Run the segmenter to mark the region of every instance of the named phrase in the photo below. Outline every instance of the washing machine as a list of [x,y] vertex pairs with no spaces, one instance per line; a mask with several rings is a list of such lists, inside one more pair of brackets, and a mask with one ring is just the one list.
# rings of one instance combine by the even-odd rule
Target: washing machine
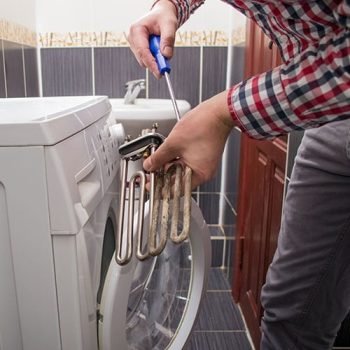
[[[120,162],[118,148],[124,139],[123,128],[107,97],[64,97],[9,99],[0,99],[0,345],[0,350],[97,350],[160,349],[179,350],[183,348],[192,330],[204,291],[210,260],[210,246],[208,230],[198,207],[192,202],[191,232],[188,241],[180,245],[168,244],[160,256],[141,262],[133,258],[127,266],[118,266],[114,260],[116,226],[120,203]],[[147,220],[148,211],[146,203],[145,215]]]

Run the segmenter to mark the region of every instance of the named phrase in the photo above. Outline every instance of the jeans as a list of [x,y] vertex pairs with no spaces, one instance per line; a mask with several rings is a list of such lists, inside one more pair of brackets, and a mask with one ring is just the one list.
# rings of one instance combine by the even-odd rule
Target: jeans
[[263,287],[261,298],[264,314],[262,321],[262,333],[261,350],[327,350],[331,348],[341,323],[349,311],[350,303],[350,120],[330,123],[318,128],[306,131],[297,154],[286,197],[277,249],[267,274],[266,283]]

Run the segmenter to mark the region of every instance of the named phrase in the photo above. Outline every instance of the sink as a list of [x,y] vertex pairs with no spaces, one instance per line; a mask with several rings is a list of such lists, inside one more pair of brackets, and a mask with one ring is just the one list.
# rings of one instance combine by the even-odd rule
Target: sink
[[[134,138],[140,135],[142,129],[151,128],[153,123],[157,122],[159,126],[157,131],[166,137],[177,122],[171,99],[141,99],[143,98],[136,99],[134,104],[125,104],[123,99],[113,99],[109,99],[113,112],[118,123],[122,123],[124,127],[126,135],[129,135]],[[191,109],[190,104],[184,100],[177,100],[177,103],[179,110],[181,116]]]

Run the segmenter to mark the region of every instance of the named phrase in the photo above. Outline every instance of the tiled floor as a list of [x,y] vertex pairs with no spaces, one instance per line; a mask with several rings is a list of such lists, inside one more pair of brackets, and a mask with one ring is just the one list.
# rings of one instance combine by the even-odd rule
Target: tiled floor
[[[210,272],[207,291],[205,298],[202,303],[201,308],[194,331],[187,345],[183,350],[253,350],[248,338],[240,312],[237,306],[233,301],[231,295],[230,286],[224,272],[221,268],[212,268]],[[350,350],[350,346],[335,346],[332,350]]]
[[183,350],[253,350],[248,339],[239,309],[235,304],[231,296],[230,286],[226,278],[222,269],[218,268],[212,268],[210,272],[207,291],[205,298],[204,298],[194,331],[187,345]]

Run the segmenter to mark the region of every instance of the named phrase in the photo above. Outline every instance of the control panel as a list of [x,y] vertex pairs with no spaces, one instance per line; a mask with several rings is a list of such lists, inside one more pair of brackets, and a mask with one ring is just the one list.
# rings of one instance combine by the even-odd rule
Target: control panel
[[125,135],[123,125],[117,122],[112,113],[107,118],[103,118],[100,122],[95,124],[95,135],[91,135],[93,145],[100,161],[101,172],[101,176],[103,179],[104,188],[107,188],[119,170],[120,162],[120,158],[118,150],[119,146],[124,142]]

